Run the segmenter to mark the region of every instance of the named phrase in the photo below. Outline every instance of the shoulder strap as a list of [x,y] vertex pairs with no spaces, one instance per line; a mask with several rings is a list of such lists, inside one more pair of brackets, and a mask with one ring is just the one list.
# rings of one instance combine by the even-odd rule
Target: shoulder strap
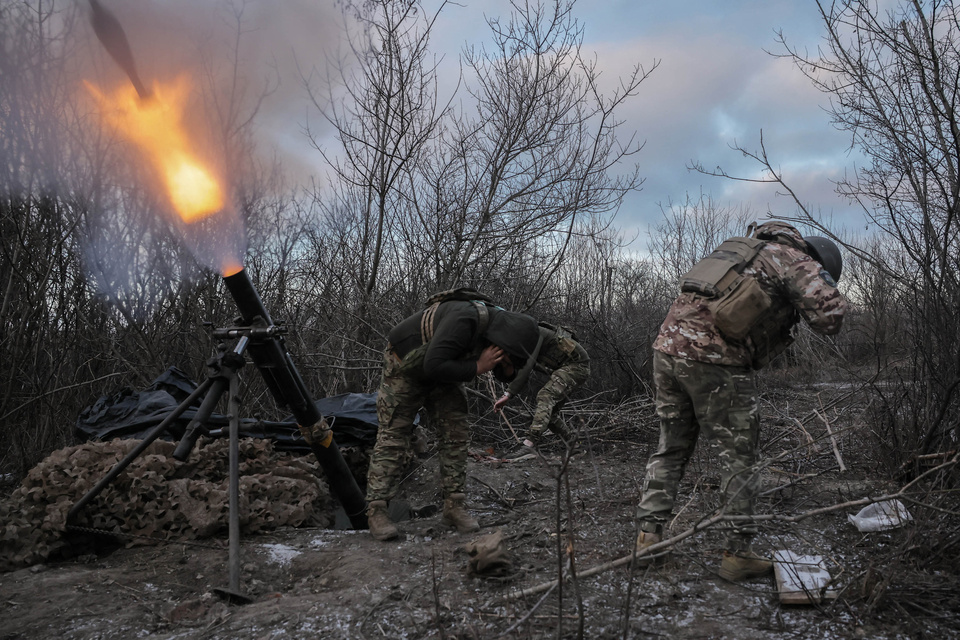
[[434,330],[434,319],[441,302],[437,301],[425,309],[421,317],[420,329],[421,335],[421,343],[424,344],[428,342],[433,336]]
[[476,309],[478,314],[478,323],[477,330],[474,336],[474,340],[485,333],[488,326],[489,326],[490,316],[488,307],[484,302],[476,300],[471,300],[472,303]]
[[[420,325],[421,333],[421,341],[425,344],[433,337],[435,328],[435,318],[436,312],[442,302],[439,301],[434,303],[423,312]],[[474,335],[474,340],[484,333],[489,325],[490,316],[488,307],[484,302],[477,300],[469,300],[477,311],[478,317],[478,322],[477,329]]]

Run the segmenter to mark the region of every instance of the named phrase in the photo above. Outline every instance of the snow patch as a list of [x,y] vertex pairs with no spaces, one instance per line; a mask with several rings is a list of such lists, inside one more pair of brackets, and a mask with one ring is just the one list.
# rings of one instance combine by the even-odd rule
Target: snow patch
[[261,547],[267,554],[271,562],[283,566],[289,564],[291,560],[302,553],[298,549],[284,544],[262,544]]

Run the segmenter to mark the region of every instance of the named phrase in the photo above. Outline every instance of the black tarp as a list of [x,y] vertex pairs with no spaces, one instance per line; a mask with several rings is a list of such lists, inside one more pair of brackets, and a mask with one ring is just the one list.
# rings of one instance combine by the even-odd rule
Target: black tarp
[[[94,404],[81,411],[76,424],[77,433],[84,440],[108,440],[116,438],[141,438],[162,421],[197,389],[197,384],[176,367],[171,367],[141,392],[126,387],[112,394],[100,397]],[[341,446],[372,446],[377,437],[376,393],[347,393],[315,401],[319,411],[328,419],[334,432],[335,441]],[[240,437],[268,438],[274,440],[277,449],[309,452],[310,448],[303,439],[292,416],[279,421],[264,421],[251,418],[240,418]],[[200,401],[195,406],[187,409],[169,429],[169,439],[179,439],[194,416]],[[213,413],[206,425],[213,435],[226,434],[228,420],[225,415]]]

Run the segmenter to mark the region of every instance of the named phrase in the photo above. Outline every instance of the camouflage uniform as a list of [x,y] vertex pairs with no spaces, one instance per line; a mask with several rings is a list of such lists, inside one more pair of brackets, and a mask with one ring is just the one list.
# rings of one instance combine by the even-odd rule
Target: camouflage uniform
[[489,324],[484,330],[480,325],[477,311],[471,302],[452,301],[442,303],[436,311],[433,323],[434,333],[426,342],[422,341],[422,311],[407,318],[391,330],[384,358],[381,384],[377,398],[379,428],[368,471],[367,486],[367,502],[392,499],[397,492],[400,474],[411,455],[411,443],[415,419],[421,407],[425,407],[438,432],[441,482],[444,496],[464,493],[469,436],[467,399],[462,384],[476,376],[478,355],[487,345],[496,344],[514,359],[524,363],[534,351],[538,337],[536,321],[531,317],[489,306]]
[[516,394],[525,386],[533,369],[550,377],[537,393],[537,402],[530,428],[530,439],[539,439],[547,428],[565,440],[570,440],[570,435],[560,420],[560,412],[571,392],[581,385],[590,375],[589,355],[577,341],[572,333],[564,328],[541,324],[539,328],[540,334],[540,342],[534,356],[518,374],[509,387],[507,393],[508,397]]
[[[717,329],[710,301],[700,294],[684,292],[674,301],[654,343],[654,380],[656,388],[656,411],[661,423],[658,449],[647,464],[644,491],[637,511],[641,530],[658,533],[671,514],[681,478],[701,431],[718,450],[722,467],[721,486],[727,514],[752,515],[759,478],[752,468],[756,462],[759,433],[758,403],[754,372],[792,342],[791,330],[801,317],[817,332],[828,335],[838,333],[847,305],[830,274],[804,252],[806,245],[799,233],[787,224],[773,222],[757,228],[757,237],[768,241],[742,273],[755,279],[772,301],[769,317],[777,320],[764,335],[752,335],[740,340],[729,340]],[[731,526],[725,547],[731,552],[747,549],[756,527],[749,525]]]
[[392,499],[396,494],[399,476],[411,457],[414,421],[421,407],[427,407],[431,423],[436,427],[439,438],[439,458],[442,490],[445,495],[464,493],[469,436],[467,399],[461,383],[439,384],[421,374],[425,349],[421,348],[413,351],[402,361],[390,346],[384,353],[382,379],[377,398],[377,409],[379,425],[377,440],[369,469],[367,483],[367,501]]

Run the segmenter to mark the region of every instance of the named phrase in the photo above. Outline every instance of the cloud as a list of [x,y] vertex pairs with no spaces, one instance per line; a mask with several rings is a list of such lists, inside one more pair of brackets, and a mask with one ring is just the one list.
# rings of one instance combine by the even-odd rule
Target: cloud
[[[788,183],[813,210],[846,210],[851,208],[835,194],[833,181],[841,177],[852,159],[847,156],[848,136],[835,130],[822,106],[828,102],[789,60],[772,56],[743,33],[750,26],[699,22],[669,22],[645,36],[587,44],[595,49],[609,87],[637,61],[647,64],[657,58],[661,65],[641,87],[639,96],[619,114],[625,119],[624,133],[635,128],[647,143],[639,161],[646,181],[642,195],[630,199],[617,220],[621,225],[641,227],[659,220],[659,205],[683,200],[686,194],[698,195],[701,189],[725,204],[747,206],[758,213],[795,211],[795,206],[768,184],[734,181],[688,171],[689,164],[698,163],[710,171],[719,166],[732,175],[760,178],[761,165],[732,148],[736,144],[752,152],[759,152],[761,138],[774,166],[782,170]],[[774,48],[773,30],[769,28],[766,46]]]
[[[820,37],[816,9],[791,3],[715,3],[704,0],[660,5],[613,1],[592,6],[582,2],[573,10],[585,27],[584,53],[595,52],[606,91],[611,93],[636,62],[649,69],[656,59],[661,65],[640,87],[639,95],[623,106],[621,132],[625,138],[635,132],[647,145],[637,157],[646,180],[642,193],[629,199],[618,219],[619,224],[641,226],[659,220],[659,204],[703,191],[760,210],[785,206],[772,187],[713,178],[687,170],[692,162],[746,176],[758,174],[759,166],[729,147],[736,144],[758,151],[761,131],[768,153],[803,199],[817,208],[843,208],[831,184],[853,160],[846,155],[848,137],[834,130],[821,106],[827,102],[788,60],[775,58],[763,49],[776,50],[775,30],[783,26],[793,45],[812,47]],[[218,0],[155,0],[137,3],[103,0],[127,27],[144,75],[168,73],[192,64],[202,55],[219,62],[209,71],[229,79],[231,57],[237,54],[239,78],[252,99],[267,82],[281,81],[261,106],[255,122],[260,146],[270,152],[281,150],[289,173],[304,180],[318,171],[319,160],[301,130],[309,114],[311,126],[323,126],[322,117],[306,98],[299,72],[324,68],[328,50],[333,49],[344,31],[339,4],[299,0],[224,3]],[[485,17],[508,17],[508,1],[472,2],[447,5],[433,31],[432,45],[437,54],[447,58],[442,71],[455,74],[457,57],[464,44],[490,43]],[[239,24],[243,31],[239,49],[233,50]],[[424,10],[431,15],[440,4],[430,0]],[[228,6],[245,7],[242,14],[222,10]],[[118,73],[101,62],[100,73]],[[441,92],[453,82],[444,75]]]

